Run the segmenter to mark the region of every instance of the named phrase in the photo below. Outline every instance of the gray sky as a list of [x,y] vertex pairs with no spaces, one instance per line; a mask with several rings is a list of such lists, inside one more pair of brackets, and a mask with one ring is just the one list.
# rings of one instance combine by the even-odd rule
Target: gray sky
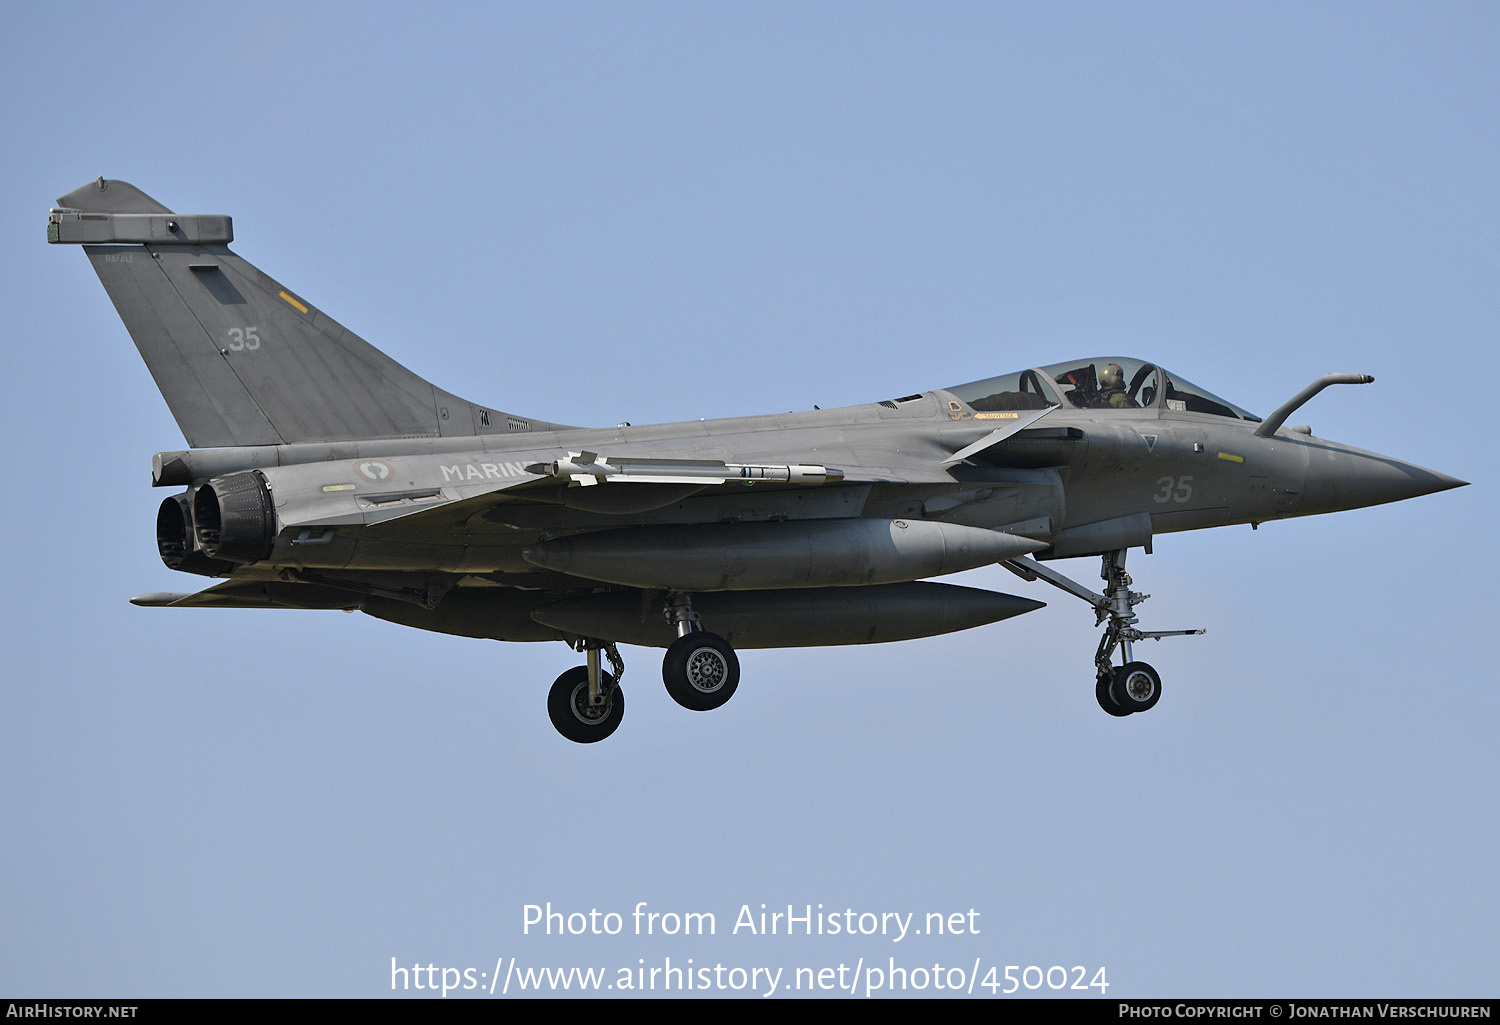
[[[1495,996],[1497,696],[1490,659],[1497,360],[1500,12],[1491,4],[1015,4],[127,5],[13,5],[0,41],[6,352],[7,681],[0,693],[0,993],[26,996],[387,995],[391,967],[516,968],[707,966],[785,971],[877,965],[1003,973],[1006,965],[1106,969],[1109,996]],[[1114,721],[1093,703],[1091,613],[1082,603],[992,568],[953,579],[1048,600],[1047,610],[965,634],[885,646],[744,653],[740,693],[716,714],[683,711],[661,689],[658,652],[626,648],[628,715],[607,744],[567,744],[545,719],[547,685],[578,658],[560,645],[505,645],[414,632],[353,614],[136,609],[131,594],[192,587],[155,557],[149,457],[184,442],[81,252],[44,245],[45,212],[58,196],[100,175],[129,180],[177,211],[232,214],[240,253],[420,374],[463,396],[542,419],[599,426],[748,414],[871,401],[1080,356],[1135,354],[1263,415],[1322,372],[1366,371],[1374,386],[1330,390],[1299,414],[1321,435],[1460,475],[1471,488],[1332,517],[1168,536],[1132,560],[1146,628],[1207,627],[1207,636],[1149,646],[1165,695],[1152,714]],[[977,935],[768,936],[731,931],[742,906],[906,914],[977,911]],[[620,936],[523,935],[523,906],[625,915]],[[630,911],[713,912],[715,936],[635,936]],[[1092,583],[1096,562],[1062,566]]]

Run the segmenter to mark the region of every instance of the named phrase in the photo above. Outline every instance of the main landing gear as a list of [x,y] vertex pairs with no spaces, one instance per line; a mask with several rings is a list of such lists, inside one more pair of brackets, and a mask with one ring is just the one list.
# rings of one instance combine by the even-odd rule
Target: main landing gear
[[[668,591],[662,611],[677,634],[662,663],[663,680],[670,696],[685,708],[701,712],[718,708],[733,696],[740,678],[739,660],[732,646],[723,638],[703,630],[688,593]],[[614,642],[579,638],[574,647],[587,653],[588,663],[565,671],[553,684],[548,696],[548,712],[553,725],[565,738],[578,743],[594,743],[613,734],[623,717],[624,699],[619,684],[625,667]],[[609,660],[613,674],[600,670],[600,652]]]
[[[1147,663],[1134,660],[1132,643],[1146,639],[1159,640],[1164,637],[1204,634],[1204,629],[1165,631],[1141,631],[1134,626],[1138,619],[1132,609],[1151,596],[1129,590],[1132,581],[1125,569],[1126,549],[1118,549],[1102,555],[1101,577],[1106,585],[1103,593],[1097,593],[1026,556],[1010,560],[1003,565],[1027,580],[1041,579],[1094,605],[1097,626],[1104,625],[1105,629],[1095,654],[1097,702],[1106,713],[1119,717],[1148,710],[1156,705],[1161,693],[1161,679],[1155,669]],[[1122,664],[1116,668],[1111,661],[1117,648],[1121,652]]]
[[[593,743],[609,737],[616,729],[623,718],[624,700],[618,681],[623,677],[624,664],[613,642],[579,640],[576,648],[586,652],[588,664],[569,669],[558,677],[548,693],[548,713],[554,727],[566,738],[577,743]],[[600,665],[601,650],[608,658],[614,673],[602,672]]]
[[664,613],[678,635],[667,651],[662,669],[664,683],[670,696],[683,707],[697,711],[717,709],[733,696],[739,680],[739,661],[731,645],[721,637],[702,630],[698,614],[692,610],[690,594],[669,591],[664,606]]

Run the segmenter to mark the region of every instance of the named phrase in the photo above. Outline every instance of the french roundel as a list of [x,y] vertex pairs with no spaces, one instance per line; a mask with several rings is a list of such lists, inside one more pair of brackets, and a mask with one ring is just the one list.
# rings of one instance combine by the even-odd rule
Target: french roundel
[[387,462],[376,460],[368,460],[355,464],[356,470],[367,479],[374,481],[383,481],[389,478],[394,472],[392,467]]

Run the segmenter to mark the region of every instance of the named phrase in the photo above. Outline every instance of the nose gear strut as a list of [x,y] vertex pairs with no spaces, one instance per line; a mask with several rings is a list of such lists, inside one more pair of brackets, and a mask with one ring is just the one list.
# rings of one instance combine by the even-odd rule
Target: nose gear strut
[[[1098,593],[1024,555],[1001,564],[1027,581],[1042,580],[1090,603],[1094,608],[1097,626],[1104,625],[1104,631],[1095,654],[1096,678],[1096,699],[1106,712],[1120,717],[1155,706],[1161,692],[1160,677],[1149,664],[1134,661],[1133,643],[1173,636],[1202,635],[1206,630],[1141,631],[1136,626],[1135,606],[1151,596],[1130,590],[1132,579],[1125,569],[1127,549],[1118,549],[1102,554],[1101,578],[1105,583],[1104,593]],[[1113,665],[1112,658],[1118,648],[1123,661],[1119,668]]]

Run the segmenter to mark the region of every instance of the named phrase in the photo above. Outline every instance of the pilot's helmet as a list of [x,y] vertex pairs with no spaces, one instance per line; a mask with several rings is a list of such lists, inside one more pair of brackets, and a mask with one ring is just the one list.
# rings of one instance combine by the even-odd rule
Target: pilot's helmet
[[1118,364],[1111,363],[1103,367],[1099,374],[1099,382],[1101,387],[1106,390],[1122,390],[1124,386],[1124,372]]

